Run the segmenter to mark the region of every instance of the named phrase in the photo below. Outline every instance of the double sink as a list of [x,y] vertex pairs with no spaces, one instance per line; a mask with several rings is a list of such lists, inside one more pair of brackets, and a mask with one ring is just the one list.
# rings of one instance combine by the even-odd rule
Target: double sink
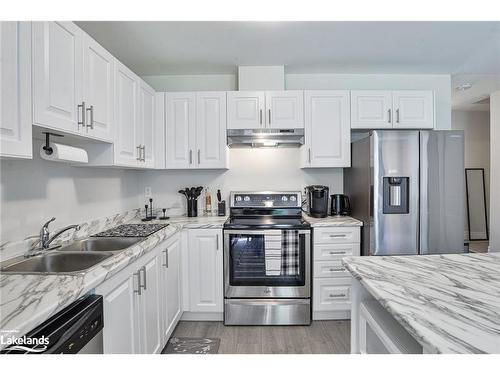
[[11,261],[4,265],[1,265],[0,272],[12,274],[75,274],[83,272],[91,268],[119,252],[123,251],[137,243],[145,239],[141,237],[92,237],[85,239],[76,241],[54,250],[28,258],[18,258]]

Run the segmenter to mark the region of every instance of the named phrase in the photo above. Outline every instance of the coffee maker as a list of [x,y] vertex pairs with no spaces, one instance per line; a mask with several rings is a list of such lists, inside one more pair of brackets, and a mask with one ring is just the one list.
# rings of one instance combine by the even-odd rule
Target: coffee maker
[[307,209],[309,216],[317,218],[322,218],[327,217],[328,213],[328,207],[329,189],[327,186],[317,185],[306,186],[307,205]]

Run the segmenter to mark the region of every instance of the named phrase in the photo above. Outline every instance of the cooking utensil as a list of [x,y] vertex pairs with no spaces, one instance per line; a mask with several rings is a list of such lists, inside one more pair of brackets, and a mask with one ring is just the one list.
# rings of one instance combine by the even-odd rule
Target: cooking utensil
[[217,193],[217,198],[219,203],[220,203],[222,199],[221,198],[221,192],[218,188]]

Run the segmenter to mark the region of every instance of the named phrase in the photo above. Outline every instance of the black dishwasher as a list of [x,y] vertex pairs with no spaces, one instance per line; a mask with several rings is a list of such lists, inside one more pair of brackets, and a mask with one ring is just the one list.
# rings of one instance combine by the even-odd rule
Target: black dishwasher
[[48,354],[96,354],[103,353],[103,300],[101,295],[90,295],[81,298],[59,312],[25,335],[25,342],[16,343],[2,350],[0,353],[5,354],[27,354],[31,353]]

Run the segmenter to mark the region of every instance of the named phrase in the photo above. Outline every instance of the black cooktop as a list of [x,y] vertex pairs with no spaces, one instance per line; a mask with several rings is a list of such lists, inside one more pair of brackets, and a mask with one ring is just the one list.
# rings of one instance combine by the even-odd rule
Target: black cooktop
[[250,229],[248,230],[257,229],[306,229],[310,228],[310,224],[300,217],[283,217],[263,216],[258,217],[231,217],[225,222],[224,227],[226,229]]

